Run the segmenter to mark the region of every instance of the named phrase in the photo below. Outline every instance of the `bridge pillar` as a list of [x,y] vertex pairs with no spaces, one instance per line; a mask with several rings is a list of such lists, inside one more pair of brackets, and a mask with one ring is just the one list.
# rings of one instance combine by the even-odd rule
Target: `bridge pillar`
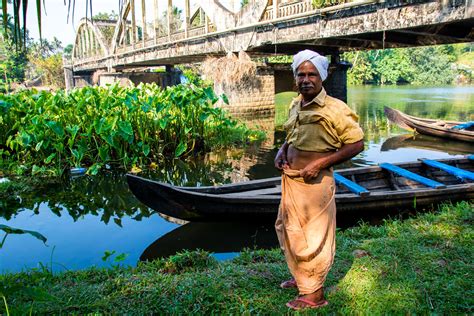
[[63,71],[64,69],[65,87],[66,91],[67,91],[71,90],[74,86],[74,82],[72,66],[68,64],[69,65],[64,64]]
[[329,95],[336,98],[341,100],[347,103],[347,71],[353,66],[348,62],[339,60],[339,57],[335,58],[332,58],[328,73],[329,73],[328,78],[324,81],[323,85]]
[[274,97],[275,93],[275,85],[274,72],[273,68],[265,66],[258,66],[256,72],[255,76],[237,84],[229,85],[215,83],[214,88],[217,95],[225,94],[229,101],[229,105],[222,102],[218,105],[224,108],[233,116],[245,119],[262,119],[271,117],[273,118],[275,111]]

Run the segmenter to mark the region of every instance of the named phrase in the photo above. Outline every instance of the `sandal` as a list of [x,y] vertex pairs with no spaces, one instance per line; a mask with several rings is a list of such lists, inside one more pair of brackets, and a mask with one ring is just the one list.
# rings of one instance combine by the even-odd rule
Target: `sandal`
[[[291,301],[286,304],[286,306],[294,310],[307,309],[314,309],[322,307],[328,305],[328,301],[324,300],[318,302],[314,302],[304,298],[298,298],[296,299]],[[306,304],[303,306],[298,306],[294,303],[301,303]]]

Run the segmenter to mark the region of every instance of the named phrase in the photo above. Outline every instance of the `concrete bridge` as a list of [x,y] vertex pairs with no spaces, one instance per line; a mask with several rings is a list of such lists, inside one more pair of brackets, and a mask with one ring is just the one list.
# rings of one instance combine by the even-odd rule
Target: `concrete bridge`
[[[66,77],[75,78],[73,85],[99,83],[98,78],[102,78],[102,83],[116,81],[125,76],[134,80],[131,76],[142,76],[141,80],[160,81],[164,85],[173,83],[172,72],[168,71],[166,75],[136,73],[126,73],[131,69],[145,69],[146,67],[164,65],[169,71],[173,65],[200,62],[209,56],[222,56],[229,52],[245,51],[252,57],[293,54],[301,49],[309,48],[332,56],[333,72],[344,71],[342,76],[334,76],[335,83],[341,84],[347,67],[337,67],[339,53],[351,50],[378,49],[467,42],[474,41],[474,0],[449,0],[437,1],[415,0],[359,0],[322,8],[314,8],[311,0],[251,0],[241,9],[239,0],[228,0],[227,6],[216,0],[201,0],[191,6],[190,0],[185,0],[183,21],[177,21],[173,0],[167,0],[166,13],[161,18],[157,0],[125,0],[116,21],[92,21],[83,19],[78,27],[73,52],[72,62],[67,66]],[[260,68],[260,74],[265,82],[274,75],[275,70]],[[275,84],[274,79],[270,86],[284,88],[283,84]]]

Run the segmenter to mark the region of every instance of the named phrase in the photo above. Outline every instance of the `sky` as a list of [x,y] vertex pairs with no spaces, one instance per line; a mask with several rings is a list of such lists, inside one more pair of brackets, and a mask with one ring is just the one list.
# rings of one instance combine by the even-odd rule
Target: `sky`
[[[76,0],[76,6],[75,10],[74,23],[72,23],[71,15],[69,18],[69,22],[67,22],[67,16],[68,12],[67,8],[64,4],[64,0],[45,0],[46,14],[43,11],[42,20],[42,37],[51,40],[55,37],[59,39],[63,45],[73,44],[75,37],[75,26],[77,26],[81,18],[85,17],[86,5],[86,0]],[[36,1],[29,1],[27,23],[27,27],[30,33],[30,38],[39,39],[39,34],[37,17],[36,12]],[[113,10],[118,13],[118,0],[94,0],[93,3],[92,13],[95,14],[101,12],[105,12],[109,13]]]
[[[67,6],[64,5],[64,0],[45,0],[46,14],[42,14],[42,37],[51,40],[55,37],[59,39],[63,45],[73,44],[75,37],[75,30],[81,18],[85,17],[86,13],[86,0],[76,0],[74,22],[72,23],[71,15],[68,23],[67,20]],[[27,27],[30,33],[30,38],[39,39],[39,33],[36,12],[36,1],[28,1],[28,8]],[[112,11],[119,12],[119,0],[92,0],[93,5],[92,10],[93,15],[102,12],[111,13]],[[163,0],[158,0],[159,10],[161,13],[166,9],[167,1]],[[173,5],[182,9],[184,6],[184,0],[173,0]],[[153,10],[147,10],[147,20],[152,18]],[[191,7],[197,4],[199,0],[190,0]],[[147,8],[152,5],[153,0],[146,0]],[[220,0],[225,5],[231,0]],[[139,6],[140,1],[136,1],[136,6]]]

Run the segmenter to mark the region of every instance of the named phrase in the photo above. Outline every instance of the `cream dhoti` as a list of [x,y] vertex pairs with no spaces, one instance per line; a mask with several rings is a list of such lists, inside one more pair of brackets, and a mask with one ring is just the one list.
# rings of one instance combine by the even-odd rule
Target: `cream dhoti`
[[335,201],[335,187],[332,170],[327,169],[321,170],[319,174],[309,182],[305,182],[297,170],[285,169],[282,178],[282,196],[277,219],[275,226],[280,245],[284,253],[290,271],[296,281],[300,295],[313,293],[322,287],[333,262],[335,251],[336,210]]

